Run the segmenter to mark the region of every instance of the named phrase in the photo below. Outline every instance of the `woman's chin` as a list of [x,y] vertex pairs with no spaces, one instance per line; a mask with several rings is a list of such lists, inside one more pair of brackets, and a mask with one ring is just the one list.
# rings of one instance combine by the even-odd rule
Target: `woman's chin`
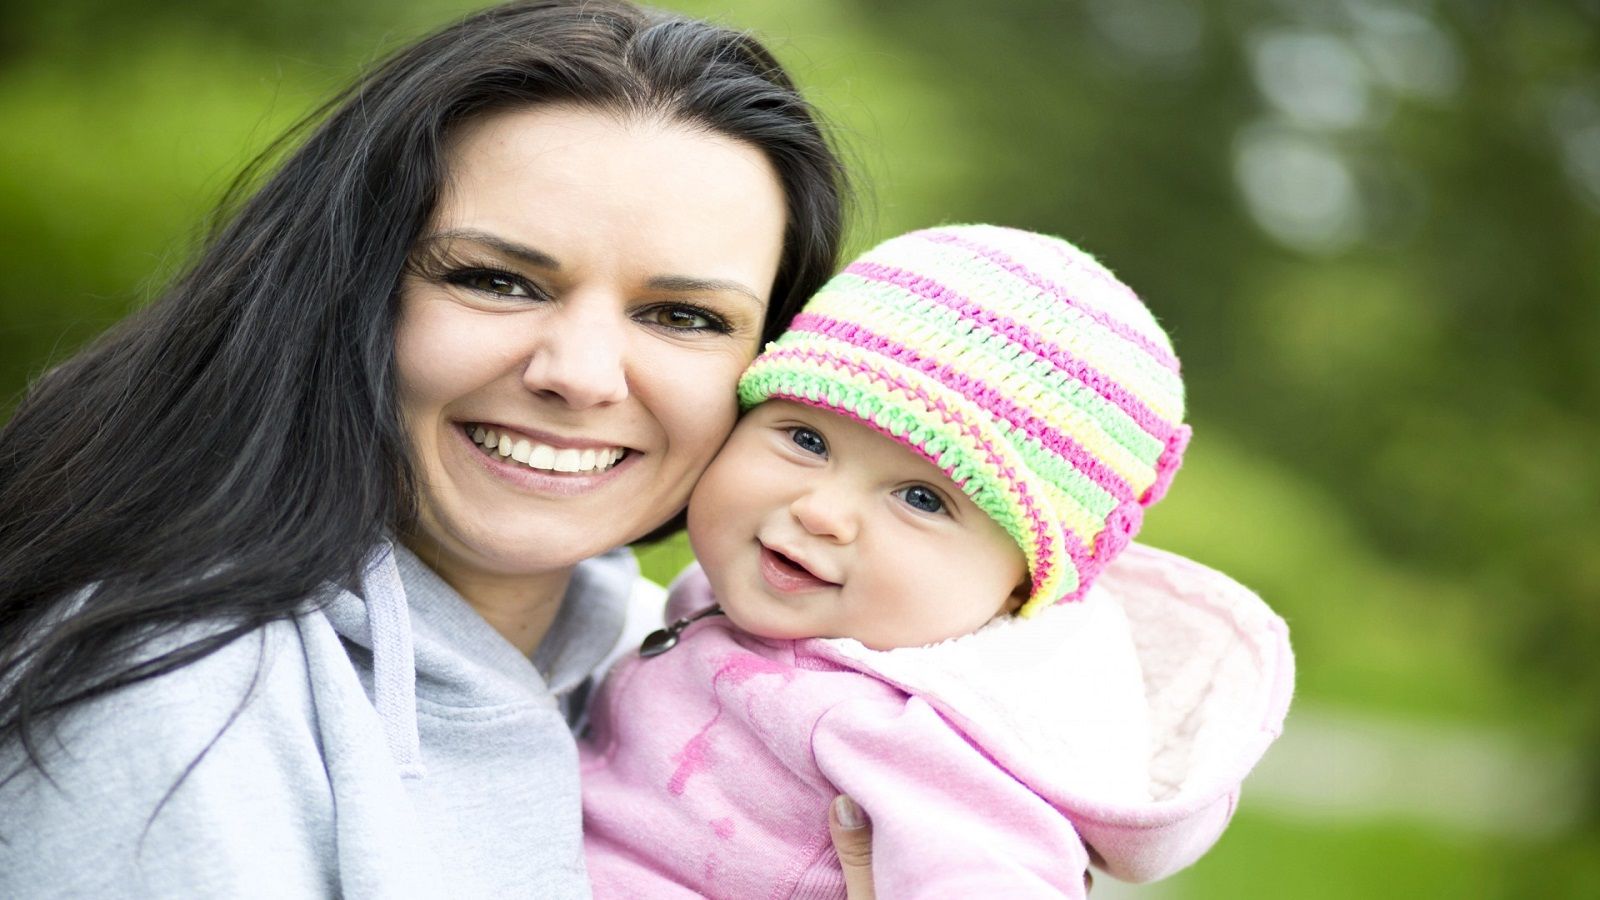
[[403,537],[405,544],[434,569],[478,577],[505,578],[524,577],[534,579],[568,571],[582,561],[610,549],[614,544],[605,543],[605,536],[576,533],[574,529],[539,527],[527,522],[516,528],[497,528],[487,522],[458,520],[441,527],[435,522],[425,522]]

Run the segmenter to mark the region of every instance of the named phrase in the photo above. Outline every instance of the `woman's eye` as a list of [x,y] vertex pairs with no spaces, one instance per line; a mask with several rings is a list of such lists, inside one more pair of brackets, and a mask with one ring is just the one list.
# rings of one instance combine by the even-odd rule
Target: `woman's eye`
[[450,279],[454,283],[472,290],[504,297],[532,297],[531,293],[522,280],[505,273],[486,270],[474,270],[459,273]]
[[945,503],[939,495],[928,487],[920,485],[913,485],[898,492],[904,501],[913,508],[928,513],[938,513],[945,511]]
[[667,306],[649,310],[644,317],[652,324],[672,330],[725,332],[729,330],[725,322],[718,317],[704,310],[683,306]]
[[827,453],[826,442],[819,433],[811,429],[802,427],[790,428],[790,435],[792,442],[806,452],[825,457]]

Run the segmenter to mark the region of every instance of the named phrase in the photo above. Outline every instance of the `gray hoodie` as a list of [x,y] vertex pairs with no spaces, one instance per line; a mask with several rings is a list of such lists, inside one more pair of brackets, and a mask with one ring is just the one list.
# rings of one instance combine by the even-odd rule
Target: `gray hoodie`
[[[368,560],[362,597],[343,590],[323,609],[259,629],[199,662],[76,708],[44,747],[48,779],[31,767],[0,788],[0,897],[587,897],[575,745],[562,710],[562,698],[581,685],[616,642],[637,570],[625,550],[580,565],[550,633],[530,662],[407,549],[384,544]],[[0,773],[16,767],[19,750],[0,749]]]

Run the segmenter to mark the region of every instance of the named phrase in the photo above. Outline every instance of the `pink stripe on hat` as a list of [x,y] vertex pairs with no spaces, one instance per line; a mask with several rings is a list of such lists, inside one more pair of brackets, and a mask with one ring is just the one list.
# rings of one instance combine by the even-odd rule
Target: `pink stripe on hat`
[[973,323],[1006,338],[1028,352],[1051,363],[1055,368],[1090,388],[1120,408],[1148,433],[1159,436],[1169,431],[1172,426],[1116,381],[1079,359],[1063,348],[1044,339],[1021,323],[972,301],[953,290],[925,276],[910,271],[859,260],[848,266],[845,272],[870,280],[893,285],[963,314]]
[[958,391],[970,401],[1007,422],[1023,430],[1026,434],[1066,460],[1101,490],[1119,501],[1133,499],[1132,487],[1116,472],[1073,439],[1027,408],[1021,406],[982,380],[856,324],[810,313],[803,313],[792,322],[791,330],[818,334],[871,349]]
[[[1087,305],[1067,291],[1065,287],[1028,269],[997,248],[945,231],[929,230],[919,233],[927,240],[954,245],[969,250],[1020,278],[1026,283],[1067,303],[1118,335],[1136,344],[1164,367],[1176,373],[1180,363],[1171,351],[1103,310]],[[1087,255],[1057,239],[1045,238],[1043,242],[1053,248],[1067,264],[1078,269],[1141,308],[1142,304],[1130,289],[1097,265],[1083,265]]]

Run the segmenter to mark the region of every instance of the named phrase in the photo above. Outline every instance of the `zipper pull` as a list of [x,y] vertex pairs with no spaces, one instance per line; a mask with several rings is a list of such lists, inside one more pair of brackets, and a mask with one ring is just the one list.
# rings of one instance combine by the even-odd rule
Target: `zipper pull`
[[690,625],[699,620],[711,616],[724,614],[719,606],[711,606],[690,616],[679,619],[663,629],[653,632],[647,636],[641,644],[640,655],[644,658],[652,658],[666,652],[676,645],[682,632]]

